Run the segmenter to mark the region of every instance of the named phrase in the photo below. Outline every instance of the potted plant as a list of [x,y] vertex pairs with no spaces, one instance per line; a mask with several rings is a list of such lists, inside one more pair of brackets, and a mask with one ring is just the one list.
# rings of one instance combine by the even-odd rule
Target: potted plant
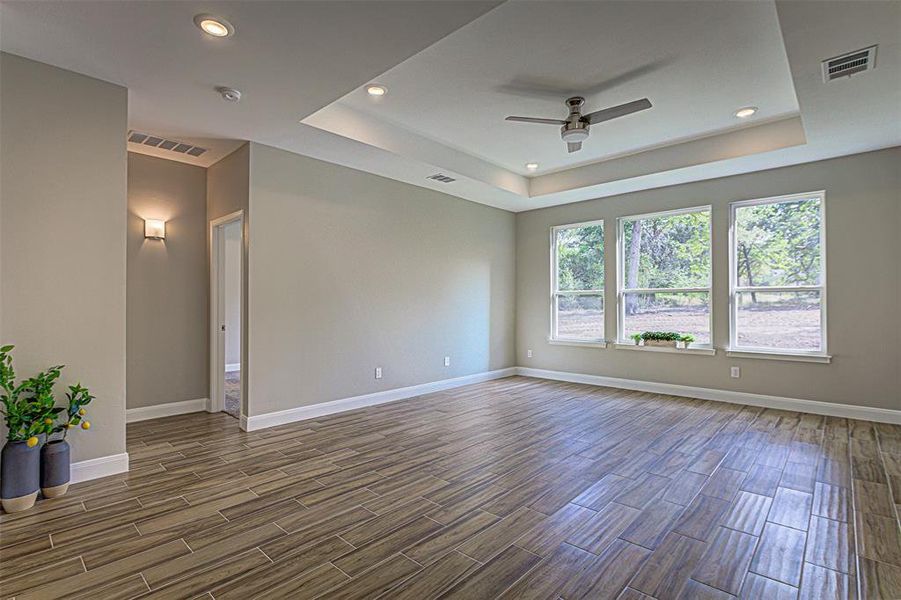
[[37,447],[43,424],[42,418],[46,418],[31,400],[35,383],[34,378],[16,385],[11,353],[13,346],[9,345],[0,347],[0,401],[2,413],[8,430],[6,443],[0,456],[0,497],[3,509],[7,512],[18,512],[31,508],[36,500],[39,487],[39,451]]
[[[42,494],[45,498],[54,498],[64,495],[68,490],[70,478],[70,448],[66,438],[69,430],[80,424],[82,429],[87,430],[92,425],[85,419],[86,411],[84,407],[94,399],[88,389],[78,383],[69,387],[66,395],[68,402],[67,408],[57,407],[52,410],[56,419],[44,417],[42,430],[48,435],[48,441],[41,449],[40,483]],[[62,433],[59,438],[53,440],[51,436]]]
[[648,346],[678,348],[680,343],[686,348],[694,341],[694,337],[688,334],[681,334],[674,332],[667,332],[648,331],[630,336],[634,341],[636,345],[642,344]]

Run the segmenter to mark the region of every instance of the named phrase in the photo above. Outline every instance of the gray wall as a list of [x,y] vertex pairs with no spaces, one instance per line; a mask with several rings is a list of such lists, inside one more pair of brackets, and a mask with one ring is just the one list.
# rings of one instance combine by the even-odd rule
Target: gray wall
[[250,144],[245,144],[207,169],[207,220],[211,221],[240,210],[244,211],[244,259],[241,277],[241,318],[243,323],[241,341],[241,385],[242,413],[247,415],[248,381],[247,371],[248,359],[248,289],[247,285],[248,277],[249,224],[251,219],[249,212]]
[[[901,147],[792,167],[651,190],[517,214],[517,361],[520,366],[840,403],[901,409],[899,390],[901,367],[901,273]],[[549,230],[550,226],[605,218],[605,259],[608,284],[605,293],[607,338],[612,339],[616,330],[615,249],[615,219],[620,216],[709,204],[713,205],[713,344],[722,349],[728,342],[728,204],[732,201],[826,189],[828,332],[828,349],[834,358],[831,365],[728,357],[720,349],[715,357],[656,353],[549,345]],[[729,366],[741,366],[741,379],[730,379]],[[527,358],[527,349],[533,349],[533,358]]]
[[[250,414],[254,415],[501,368],[514,365],[514,216],[510,213],[413,186],[252,143],[250,191],[249,346]],[[376,365],[384,368],[382,380],[373,379]],[[442,366],[445,355],[452,356],[452,367]]]
[[[127,408],[135,408],[208,397],[209,377],[208,357],[209,339],[209,279],[207,258],[206,169],[199,167],[129,152],[128,159],[127,367]],[[166,240],[144,239],[144,221],[147,217],[166,219]]]
[[127,89],[5,53],[0,56],[0,170],[3,174],[0,201],[2,308],[0,338],[4,344],[14,344],[17,373],[26,376],[55,363],[66,365],[58,392],[79,380],[97,396],[88,410],[93,427],[90,432],[78,431],[70,436],[74,462],[125,452],[126,343],[126,165]]

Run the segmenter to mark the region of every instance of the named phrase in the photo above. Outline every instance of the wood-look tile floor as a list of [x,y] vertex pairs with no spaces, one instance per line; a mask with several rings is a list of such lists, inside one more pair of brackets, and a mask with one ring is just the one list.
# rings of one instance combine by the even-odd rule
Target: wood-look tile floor
[[703,598],[901,598],[901,535],[897,516],[901,499],[901,427],[612,389],[515,377],[253,433],[241,432],[232,417],[202,413],[128,425],[129,473],[73,486],[67,497],[42,502],[31,512],[0,516],[2,597],[31,598],[399,599],[456,598],[638,599]]

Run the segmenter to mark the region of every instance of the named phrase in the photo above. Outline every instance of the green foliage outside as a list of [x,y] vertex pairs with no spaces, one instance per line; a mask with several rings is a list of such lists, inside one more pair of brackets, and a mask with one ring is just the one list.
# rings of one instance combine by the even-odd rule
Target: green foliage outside
[[[738,282],[739,286],[774,286],[817,285],[820,281],[820,200],[813,199],[799,201],[739,207],[736,211],[736,239]],[[685,214],[669,215],[623,222],[625,288],[701,288],[710,286],[711,270],[710,210],[704,210]],[[599,225],[557,230],[558,286],[559,291],[604,289],[603,248],[603,228]],[[688,303],[683,294],[656,293],[644,295],[630,295],[628,313],[663,304],[680,306]],[[706,305],[709,301],[705,294],[701,304]]]
[[601,290],[604,286],[604,234],[602,225],[584,226],[557,230],[556,238],[558,263],[558,290],[562,291],[573,290]]
[[[711,264],[710,249],[710,210],[705,210],[686,214],[668,215],[623,222],[624,248],[624,275],[626,288],[679,288],[708,287],[710,283]],[[681,293],[650,293],[640,295],[632,294],[627,297],[626,314],[635,314],[652,308],[685,306],[691,300]],[[706,307],[709,301],[708,296],[694,297],[690,303]]]
[[639,221],[626,221],[623,225],[625,256],[625,276],[627,288],[674,288],[707,287],[710,281],[710,211],[705,211],[643,219]]
[[773,286],[818,285],[820,281],[821,265],[820,233],[821,221],[820,200],[814,199],[798,201],[740,207],[736,209],[736,241],[738,286]]

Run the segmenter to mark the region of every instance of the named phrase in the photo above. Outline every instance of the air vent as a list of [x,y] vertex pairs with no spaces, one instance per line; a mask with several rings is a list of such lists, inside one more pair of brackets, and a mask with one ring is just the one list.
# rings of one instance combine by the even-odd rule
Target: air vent
[[127,140],[132,143],[150,146],[176,153],[187,154],[191,156],[198,157],[205,153],[208,149],[190,144],[133,131],[129,131]]
[[822,62],[822,69],[823,79],[825,83],[844,77],[848,77],[866,71],[872,70],[875,66],[876,52],[877,46],[871,46],[871,47],[848,53],[826,60]]
[[428,176],[427,179],[428,179],[444,183],[451,183],[457,180],[442,173],[439,173]]

